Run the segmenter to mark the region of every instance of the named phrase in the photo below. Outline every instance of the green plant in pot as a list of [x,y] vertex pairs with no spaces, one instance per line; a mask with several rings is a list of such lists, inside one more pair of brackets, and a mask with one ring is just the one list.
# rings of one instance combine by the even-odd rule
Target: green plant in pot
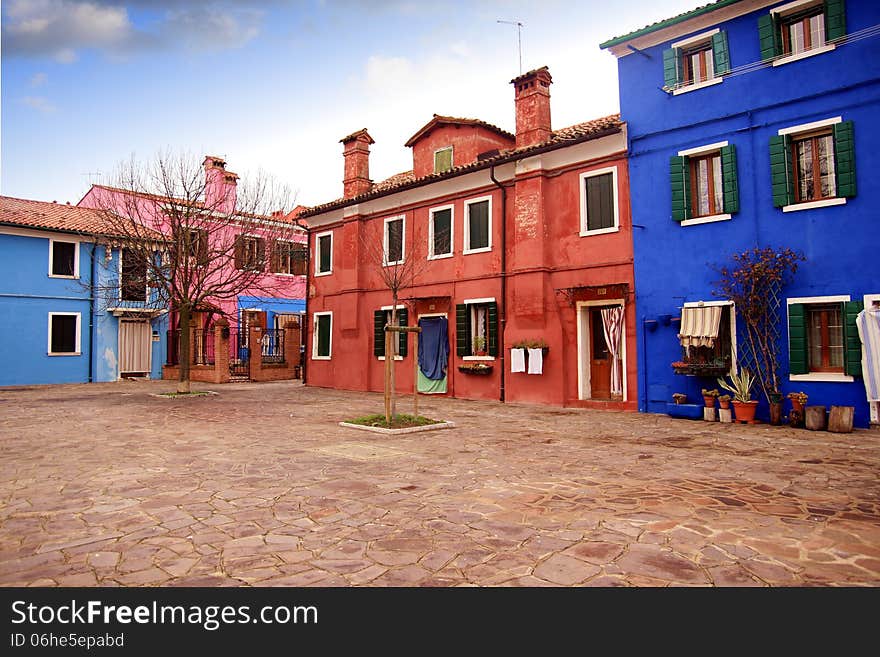
[[485,337],[481,336],[475,336],[473,339],[473,347],[474,355],[481,356],[486,355],[486,341]]
[[755,378],[747,369],[743,369],[738,373],[728,375],[730,383],[720,378],[717,379],[719,385],[726,390],[734,394],[732,403],[734,408],[736,420],[740,422],[746,422],[750,423],[754,422],[755,413],[758,402],[751,399],[751,390],[755,382]]

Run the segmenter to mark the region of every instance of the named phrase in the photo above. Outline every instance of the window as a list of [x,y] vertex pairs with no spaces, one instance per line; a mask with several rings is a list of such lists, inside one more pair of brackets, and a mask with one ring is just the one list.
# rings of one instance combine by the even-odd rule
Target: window
[[332,312],[315,312],[314,316],[313,359],[328,360],[331,358],[332,348]]
[[53,277],[75,278],[79,276],[78,267],[79,263],[78,242],[69,242],[50,239],[50,264],[49,275]]
[[738,212],[739,206],[736,154],[735,147],[727,142],[722,142],[681,151],[670,159],[670,172],[672,203],[672,216],[674,220],[686,225],[730,219],[732,213]]
[[80,355],[80,336],[81,314],[77,313],[61,312],[63,313],[49,313],[48,328],[48,355]]
[[855,196],[856,189],[853,123],[838,117],[782,129],[770,141],[771,173],[774,206],[782,208],[785,212],[846,203],[846,198]]
[[125,301],[134,301],[145,302],[147,295],[147,265],[142,259],[137,251],[124,247],[121,252],[121,271],[120,300]]
[[687,364],[686,370],[691,373],[707,376],[715,376],[736,370],[736,336],[735,307],[730,301],[704,302],[687,302],[682,309],[679,338],[682,349],[681,361]]
[[581,224],[580,235],[584,235],[614,232],[618,230],[617,184],[617,168],[608,168],[584,173],[580,175],[581,203]]
[[429,253],[428,258],[431,259],[450,257],[453,252],[452,242],[453,232],[453,206],[448,206],[444,207],[430,210],[429,230]]
[[493,358],[498,355],[497,304],[494,299],[472,299],[456,306],[456,341],[457,355],[463,358],[477,358],[486,357]]
[[491,197],[485,197],[465,202],[465,241],[464,254],[488,251],[491,250]]
[[333,232],[327,232],[316,235],[316,248],[315,271],[315,276],[326,275],[332,273]]
[[187,232],[188,246],[188,253],[189,257],[196,260],[199,264],[203,265],[207,264],[208,254],[208,238],[207,231],[203,229],[192,229]]
[[453,167],[453,149],[451,146],[437,150],[434,154],[434,173],[442,173],[451,170]]
[[715,29],[675,43],[663,53],[664,78],[665,88],[675,95],[721,82],[722,76],[730,72],[730,62],[726,32]]
[[800,58],[834,49],[834,43],[828,43],[846,35],[845,0],[797,0],[771,10],[759,19],[759,36],[762,60],[773,60],[774,65],[786,63]]
[[235,265],[238,270],[250,270],[259,271],[263,270],[265,262],[265,240],[262,238],[244,235],[240,235],[236,238],[235,251]]
[[384,265],[390,265],[401,264],[404,260],[405,217],[394,217],[385,219],[384,226],[383,248],[384,258]]
[[864,307],[863,301],[850,301],[849,296],[823,297],[788,299],[789,369],[792,380],[850,380],[861,375],[861,344],[856,325],[856,318]]
[[[374,311],[374,338],[373,342],[374,350],[374,354],[377,358],[384,359],[385,353],[385,333],[384,326],[392,324],[392,313],[390,306]],[[397,340],[392,342],[392,354],[396,357],[405,357],[407,354],[407,333],[399,332]],[[408,326],[408,309],[404,306],[397,305],[398,326]]]
[[274,254],[272,264],[272,272],[277,273],[291,275],[305,275],[307,266],[307,250],[305,245],[287,241],[277,240],[274,246]]

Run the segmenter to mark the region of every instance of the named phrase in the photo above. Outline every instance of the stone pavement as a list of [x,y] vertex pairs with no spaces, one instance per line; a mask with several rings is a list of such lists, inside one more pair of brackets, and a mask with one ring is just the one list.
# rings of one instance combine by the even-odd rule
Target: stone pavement
[[880,573],[880,432],[864,431],[843,435],[761,426],[712,425],[668,417],[425,398],[426,415],[456,421],[458,429],[390,437],[337,427],[337,421],[380,409],[382,396],[303,387],[293,382],[215,386],[218,396],[179,400],[158,399],[149,393],[172,388],[168,382],[124,382],[0,390],[0,585],[71,586],[116,585],[443,586],[466,585],[563,586],[700,586],[879,585]]

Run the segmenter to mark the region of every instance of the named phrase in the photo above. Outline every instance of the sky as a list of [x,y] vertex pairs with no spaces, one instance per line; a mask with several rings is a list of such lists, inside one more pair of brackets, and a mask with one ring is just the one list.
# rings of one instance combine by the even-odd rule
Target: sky
[[147,163],[161,152],[185,153],[200,162],[205,154],[224,156],[228,168],[244,176],[262,171],[294,191],[296,203],[311,206],[337,199],[342,195],[342,137],[365,127],[374,139],[370,160],[371,176],[376,182],[412,167],[411,150],[402,145],[436,114],[478,118],[514,132],[513,78],[520,73],[516,27],[498,20],[522,22],[522,72],[547,65],[553,77],[550,112],[556,129],[619,111],[615,57],[597,47],[600,42],[699,6],[702,0],[474,0],[470,1],[362,0],[4,0],[2,7],[0,194],[41,200],[78,201],[93,183],[110,183],[119,164],[130,159]]

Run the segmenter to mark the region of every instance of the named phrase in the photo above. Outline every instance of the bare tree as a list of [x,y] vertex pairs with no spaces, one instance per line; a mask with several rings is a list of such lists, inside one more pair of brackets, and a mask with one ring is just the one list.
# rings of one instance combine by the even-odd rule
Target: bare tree
[[119,166],[111,186],[94,186],[83,201],[98,210],[117,236],[116,243],[125,255],[123,278],[105,292],[112,296],[118,289],[123,297],[127,288],[150,290],[145,303],[154,308],[170,308],[179,314],[179,370],[178,393],[190,392],[190,320],[194,311],[208,307],[218,312],[226,301],[233,301],[242,293],[272,297],[278,290],[277,278],[266,274],[266,265],[284,259],[306,258],[305,247],[294,248],[295,237],[303,229],[284,216],[293,201],[289,191],[262,173],[239,181],[237,175],[226,171],[223,159],[207,157],[204,170],[192,156],[163,153],[144,163],[131,160]]
[[[389,326],[400,327],[398,309],[404,290],[413,287],[429,263],[425,253],[419,253],[419,246],[425,243],[424,232],[416,228],[406,232],[402,217],[397,225],[394,220],[386,223],[376,222],[381,228],[382,232],[378,235],[369,230],[361,232],[360,244],[362,253],[361,262],[369,270],[375,272],[383,285],[391,292],[392,300],[391,318]],[[390,422],[396,414],[395,364],[388,348],[386,339],[386,353],[384,385],[386,404],[386,422]]]

